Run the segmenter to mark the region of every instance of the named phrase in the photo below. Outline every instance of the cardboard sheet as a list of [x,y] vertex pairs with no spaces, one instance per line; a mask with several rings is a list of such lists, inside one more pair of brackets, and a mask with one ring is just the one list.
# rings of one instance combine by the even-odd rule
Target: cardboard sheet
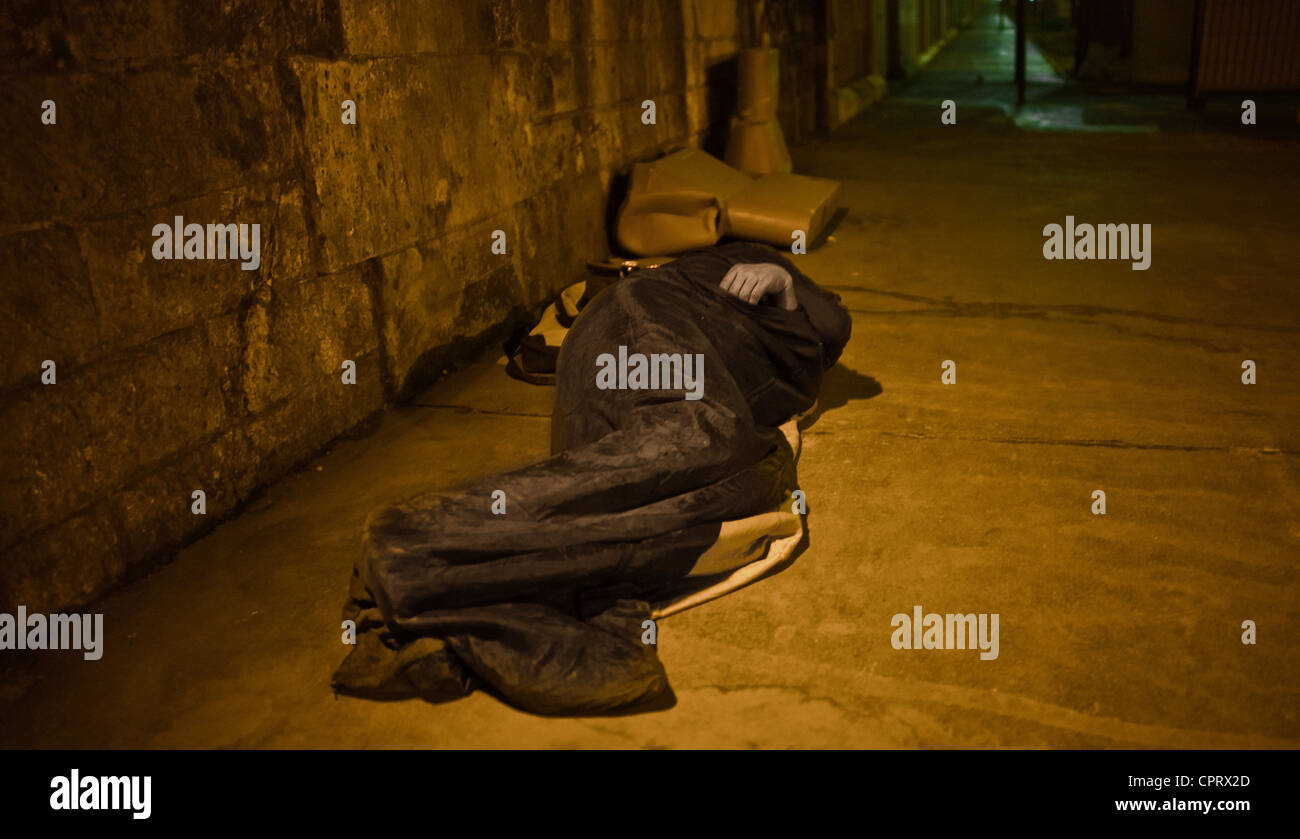
[[839,185],[836,181],[786,173],[773,173],[754,179],[697,149],[683,149],[658,160],[634,166],[627,196],[619,212],[616,234],[620,246],[637,256],[679,253],[713,245],[723,236],[766,243],[785,249],[791,245],[793,230],[804,230],[809,242],[816,238],[834,214]]

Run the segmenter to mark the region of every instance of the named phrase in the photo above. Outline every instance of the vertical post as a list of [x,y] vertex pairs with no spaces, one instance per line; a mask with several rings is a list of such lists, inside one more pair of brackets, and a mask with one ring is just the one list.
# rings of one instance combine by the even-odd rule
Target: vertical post
[[887,52],[887,77],[891,80],[902,79],[905,75],[901,56],[902,42],[899,0],[886,0]]
[[1086,27],[1084,21],[1084,13],[1080,8],[1077,0],[1071,0],[1071,22],[1075,29],[1075,45],[1074,66],[1072,76],[1077,78],[1079,70],[1085,60],[1088,46],[1089,31]]
[[1016,12],[1015,75],[1017,87],[1017,101],[1019,105],[1023,105],[1025,101],[1026,67],[1025,0],[1016,0]]
[[1192,110],[1203,107],[1204,103],[1200,98],[1198,89],[1199,83],[1200,63],[1204,24],[1204,0],[1196,0],[1194,7],[1191,45],[1187,89],[1187,109]]

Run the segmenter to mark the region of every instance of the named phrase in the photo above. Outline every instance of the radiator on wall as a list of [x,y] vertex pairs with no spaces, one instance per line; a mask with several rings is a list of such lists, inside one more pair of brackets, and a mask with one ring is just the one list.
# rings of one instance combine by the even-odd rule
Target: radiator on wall
[[1218,91],[1300,90],[1300,3],[1295,0],[1201,0],[1200,18],[1196,36],[1198,40],[1194,72],[1193,95]]

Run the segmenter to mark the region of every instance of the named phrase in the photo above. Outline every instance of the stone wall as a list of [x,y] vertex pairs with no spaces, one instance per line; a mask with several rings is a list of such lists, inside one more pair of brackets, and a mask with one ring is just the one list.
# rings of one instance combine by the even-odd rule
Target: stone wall
[[[781,118],[791,143],[806,137],[819,122],[819,3],[716,0],[534,2],[530,0],[281,0],[104,0],[94,3],[11,0],[0,9],[0,109],[8,135],[0,161],[0,428],[0,609],[52,610],[77,605],[148,569],[237,509],[261,487],[435,379],[576,277],[587,258],[607,252],[606,223],[626,167],[682,144],[720,150],[734,97],[734,53],[765,41],[783,50]],[[188,222],[260,224],[263,254],[259,270],[244,272],[236,261],[156,260],[151,229],[179,215]],[[656,102],[657,124],[642,124],[642,101]],[[356,102],[356,125],[341,121],[343,99]],[[192,513],[192,493],[206,492],[206,516]],[[343,361],[356,362],[356,384],[342,383]],[[41,382],[44,361],[56,362],[54,385]],[[490,249],[496,230],[506,233],[506,254]],[[54,125],[42,123],[46,100],[54,101]]]

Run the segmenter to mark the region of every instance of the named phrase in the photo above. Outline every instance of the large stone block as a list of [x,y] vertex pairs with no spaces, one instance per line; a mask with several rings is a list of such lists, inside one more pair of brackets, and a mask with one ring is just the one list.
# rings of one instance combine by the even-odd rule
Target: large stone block
[[588,55],[584,49],[567,45],[558,49],[548,49],[531,57],[528,67],[534,92],[531,98],[535,109],[532,116],[534,121],[547,116],[575,111],[587,106],[590,94],[590,64]]
[[0,563],[0,610],[13,614],[19,604],[26,606],[29,612],[55,612],[81,605],[103,592],[117,577],[125,550],[113,521],[110,505],[100,502],[32,535],[26,541],[4,548],[4,561]]
[[577,0],[565,0],[561,2],[546,2],[548,34],[550,42],[568,43],[580,40],[584,31],[583,23],[586,18],[582,3]]
[[581,40],[596,43],[625,42],[630,24],[628,18],[635,14],[630,3],[617,0],[585,0],[573,4],[584,12],[579,31]]
[[30,536],[34,530],[64,518],[79,507],[89,503],[97,489],[90,461],[94,438],[79,416],[75,401],[69,398],[69,370],[61,375],[65,385],[25,387],[0,404],[0,423],[7,432],[0,437],[0,460],[6,467],[0,474],[0,546],[10,546]]
[[[458,53],[533,46],[551,40],[552,15],[563,11],[566,3],[540,3],[532,0],[389,0],[340,0],[343,35],[347,53],[356,56],[389,56],[422,53]],[[560,7],[548,15],[548,7]]]
[[[526,185],[537,177],[528,145],[519,138],[535,107],[528,97],[523,60],[518,56],[459,55],[376,60],[354,63],[300,61],[293,64],[303,90],[310,163],[314,179],[318,231],[322,238],[323,269],[328,272],[438,236],[443,231],[482,219],[527,195]],[[348,97],[357,101],[359,117],[356,126],[340,124],[340,102]]]
[[[0,174],[7,186],[5,203],[0,204],[0,227],[46,221],[75,222],[100,218],[142,207],[167,204],[256,180],[268,180],[294,170],[296,135],[272,67],[226,66],[201,71],[184,69],[123,74],[18,75],[0,85],[0,117],[6,127],[8,151],[0,157]],[[42,101],[55,101],[57,122],[52,126],[41,123]]]
[[95,301],[73,232],[66,228],[49,228],[0,237],[0,389],[7,389],[21,382],[28,386],[37,386],[43,361],[49,359],[65,371],[94,359],[101,339]]
[[[550,40],[550,18],[545,3],[538,3],[533,0],[496,0],[489,4],[494,45],[503,49],[522,49],[533,50]],[[480,8],[483,3],[476,3]]]
[[649,45],[644,42],[635,41],[604,45],[598,48],[611,56],[608,62],[610,71],[619,82],[617,102],[630,102],[639,105],[644,99],[649,98],[659,89],[659,79],[651,75],[650,69]]
[[114,486],[133,467],[144,467],[185,449],[221,430],[230,420],[217,371],[234,362],[233,350],[224,357],[215,357],[206,329],[202,325],[169,334],[129,352],[86,369],[75,378],[78,402],[103,449],[92,450],[90,461],[98,486]]
[[564,4],[583,15],[577,26],[580,39],[595,42],[619,42],[626,43],[682,39],[684,28],[681,0],[585,0]]
[[[209,528],[241,503],[240,478],[257,460],[241,430],[231,430],[219,434],[171,460],[158,466],[113,494],[111,503],[121,527],[125,547],[123,564],[108,569],[113,576],[121,576],[140,562],[178,548],[193,535]],[[195,490],[204,492],[205,514],[196,514],[193,510]]]
[[[264,362],[236,370],[247,397],[247,408],[266,409],[241,424],[225,429],[153,468],[112,497],[115,508],[127,534],[128,557],[148,557],[173,549],[241,504],[255,488],[277,477],[384,405],[384,387],[368,292],[355,269],[340,277],[325,277],[288,287],[270,300],[266,334],[256,334],[247,316],[241,328],[232,317],[219,319],[209,326],[209,344],[225,356],[227,348],[236,349],[240,341],[258,350],[244,357]],[[206,492],[207,516],[194,516],[190,509],[191,493],[198,488]],[[355,361],[356,385],[343,383],[341,361]],[[268,407],[267,396],[276,397]]]
[[547,119],[529,126],[527,130],[532,146],[531,152],[535,162],[535,174],[540,180],[530,185],[533,191],[546,188],[552,182],[584,173],[601,166],[602,159],[614,160],[610,154],[602,158],[595,133],[596,123],[589,112],[573,112]]
[[219,56],[266,57],[290,54],[338,55],[344,47],[340,3],[329,0],[276,0],[159,0],[175,10],[177,25],[182,34],[185,55],[199,54]]
[[[419,381],[440,373],[426,368],[426,354],[446,347],[456,341],[471,339],[502,321],[524,297],[518,271],[521,252],[535,246],[533,229],[521,230],[512,209],[484,221],[382,258],[379,278],[385,345],[398,391],[408,391]],[[507,254],[492,254],[492,231],[505,230]],[[542,235],[554,237],[554,230]]]
[[611,105],[589,112],[587,119],[588,130],[585,136],[591,150],[587,166],[602,171],[617,171],[627,167],[629,159],[624,140],[624,130],[630,126],[639,125],[641,108],[630,103]]
[[213,435],[227,424],[229,417],[220,379],[213,372],[231,361],[213,358],[205,330],[200,326],[167,335],[131,351],[88,366],[63,371],[56,385],[34,386],[0,408],[7,434],[0,438],[0,452],[7,467],[0,481],[0,544],[11,542],[32,530],[61,519],[151,467]]
[[667,92],[682,92],[686,86],[686,45],[679,41],[665,41],[648,42],[645,49],[646,73],[646,83],[651,88],[653,93],[660,94]]
[[554,183],[522,202],[516,210],[521,230],[522,302],[531,307],[548,300],[583,274],[587,259],[602,259],[608,251],[605,229],[607,198],[599,173],[591,172]]
[[631,162],[648,160],[662,155],[673,142],[683,143],[687,135],[686,102],[684,93],[663,93],[656,97],[656,123],[648,124],[643,123],[641,107],[621,107],[617,113],[622,122],[621,131],[622,141],[617,169],[622,168]]
[[629,75],[636,79],[643,79],[644,69],[634,69],[629,73],[625,65],[626,53],[624,46],[619,44],[601,43],[583,47],[592,86],[586,104],[594,108],[606,107],[634,95],[645,88],[639,81],[635,84],[628,80]]
[[[301,189],[291,182],[272,182],[217,193],[144,211],[134,212],[89,225],[79,232],[78,238],[98,309],[100,334],[109,346],[130,346],[236,308],[260,284],[286,285],[311,273],[310,249]],[[239,259],[154,259],[152,230],[157,223],[172,224],[178,215],[188,224],[259,224],[261,265],[255,270],[242,270]]]
[[273,481],[304,461],[338,436],[362,423],[385,404],[385,393],[379,351],[356,356],[357,380],[356,385],[345,385],[337,378],[319,383],[319,389],[305,388],[291,400],[283,401],[247,421],[244,430],[252,456],[250,460],[236,477],[236,489],[241,496],[247,496],[247,489]]
[[243,354],[240,363],[240,380],[247,413],[260,413],[280,401],[290,401],[341,382],[342,363],[378,350],[378,338],[373,319],[372,299],[360,267],[335,274],[327,275],[283,288],[268,286],[259,290],[243,317],[241,342]]
[[492,12],[489,4],[467,0],[340,0],[341,19],[346,53],[355,56],[389,56],[419,53],[451,52],[459,50],[489,49],[494,46],[494,26]]
[[640,30],[641,36],[651,40],[678,43],[694,35],[688,31],[686,4],[685,0],[652,0],[647,6],[643,25]]
[[337,3],[252,0],[98,0],[92,4],[73,0],[11,0],[0,6],[0,51],[12,69],[45,72],[110,65],[132,64],[202,55],[269,56],[289,52],[336,54],[342,45]]
[[693,21],[694,32],[699,38],[714,39],[734,39],[739,33],[738,0],[686,0],[690,7],[688,21]]
[[76,69],[99,64],[173,57],[182,50],[182,36],[173,6],[160,2],[143,3],[126,0],[106,0],[92,4],[85,4],[55,0],[13,0],[0,7],[0,52],[9,71],[48,72]]
[[587,104],[594,107],[602,107],[612,103],[633,102],[638,105],[647,98],[653,98],[666,91],[680,91],[686,87],[686,44],[676,41],[595,44],[588,48],[592,86],[592,92]]

